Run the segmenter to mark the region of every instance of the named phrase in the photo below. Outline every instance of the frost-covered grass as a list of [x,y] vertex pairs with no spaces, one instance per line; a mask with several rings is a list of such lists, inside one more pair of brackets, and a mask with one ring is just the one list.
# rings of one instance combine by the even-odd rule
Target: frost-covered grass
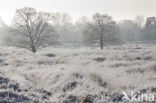
[[[113,102],[117,103],[122,101],[120,99],[121,95],[121,91],[132,91],[139,92],[143,90],[147,90],[144,92],[156,92],[156,45],[149,45],[141,44],[137,46],[135,45],[109,46],[105,47],[104,50],[87,48],[72,49],[68,48],[56,48],[50,47],[40,50],[35,54],[29,51],[23,49],[19,49],[11,47],[1,47],[0,50],[0,96],[3,101],[8,100],[13,101],[13,97],[16,98],[14,101],[19,102],[34,102],[65,103],[96,103]],[[17,85],[16,89],[10,88],[11,83]],[[12,93],[17,96],[1,95],[7,93]],[[2,82],[5,78],[9,82]],[[107,101],[106,97],[111,97]],[[21,100],[17,100],[18,97]]]

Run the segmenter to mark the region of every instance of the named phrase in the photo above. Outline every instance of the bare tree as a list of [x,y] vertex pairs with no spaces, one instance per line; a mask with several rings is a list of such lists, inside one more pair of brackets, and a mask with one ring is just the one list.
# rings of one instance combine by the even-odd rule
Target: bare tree
[[136,44],[138,44],[141,39],[141,32],[144,25],[144,17],[140,15],[138,15],[137,17],[136,15],[135,23],[136,23],[138,27],[138,31],[135,38],[136,40]]
[[126,20],[122,21],[118,24],[120,28],[120,33],[124,39],[125,42],[133,42],[134,43],[135,42],[137,44],[140,37],[139,38],[140,34],[140,29],[138,25],[138,24],[131,20]]
[[1,18],[0,16],[0,45],[3,45],[4,41],[4,39],[5,35],[9,33],[8,30],[9,30],[9,26],[5,24]]
[[140,29],[141,28],[142,28],[144,24],[144,17],[140,15],[138,15],[135,20],[135,21]]
[[69,37],[71,33],[70,33],[72,30],[71,25],[72,27],[72,19],[70,15],[66,13],[58,13],[60,12],[54,14],[54,16],[55,22],[54,20],[54,25],[57,32],[60,37],[60,41],[65,41],[63,40],[69,39]]
[[148,17],[146,21],[145,27],[143,28],[142,33],[142,39],[145,41],[151,42],[155,42],[156,40],[156,17]]
[[[41,45],[41,39],[45,36],[42,34],[46,34],[43,32],[45,32],[48,26],[48,22],[51,21],[52,21],[53,17],[52,14],[43,12],[38,12],[33,8],[26,7],[18,10],[16,10],[16,14],[13,20],[13,29],[16,34],[15,36],[19,36],[18,39],[18,41],[22,41],[20,43],[22,44],[16,43],[16,47],[17,46],[29,49],[30,50],[35,53],[40,45]],[[19,35],[20,33],[20,37]]]
[[100,45],[102,50],[104,45],[104,39],[103,41],[104,37],[104,35],[107,31],[108,33],[109,26],[110,26],[115,23],[113,22],[111,16],[106,15],[102,15],[98,13],[97,13],[93,16],[93,20],[96,25],[97,23],[98,28],[99,26],[100,34]]

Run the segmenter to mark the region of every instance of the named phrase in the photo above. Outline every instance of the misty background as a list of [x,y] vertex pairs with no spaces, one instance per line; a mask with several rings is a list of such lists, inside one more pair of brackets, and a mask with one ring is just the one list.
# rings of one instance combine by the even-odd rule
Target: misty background
[[[122,0],[94,0],[90,1],[86,0],[84,1],[80,0],[78,1],[69,0],[65,1],[61,0],[45,0],[47,1],[39,0],[41,1],[35,0],[32,1],[28,0],[18,0],[10,1],[6,0],[1,2],[0,17],[0,37],[1,45],[15,46],[29,49],[34,44],[38,45],[36,48],[51,46],[51,45],[56,46],[79,47],[83,46],[87,46],[96,47],[101,46],[101,48],[106,45],[115,45],[129,43],[137,43],[135,44],[144,43],[154,43],[156,39],[156,19],[155,15],[156,13],[155,0]],[[22,22],[26,20],[27,16],[29,16],[28,22]],[[51,19],[46,20],[50,14]],[[24,17],[19,14],[23,13]],[[36,19],[39,17],[41,19]]]
[[114,18],[115,21],[119,21],[125,19],[129,19],[133,20],[137,15],[141,15],[145,17],[154,16],[156,13],[156,1],[154,0],[90,0],[92,1],[88,0],[10,0],[1,0],[0,7],[1,7],[0,12],[0,14],[2,18],[6,24],[11,24],[12,18],[13,18],[15,14],[15,10],[20,8],[27,7],[31,7],[35,8],[39,11],[52,12],[65,12],[71,15],[73,19],[73,21],[75,21],[80,17],[83,15],[85,15],[89,17],[93,15],[94,13],[98,12],[110,15]]
[[139,103],[143,102],[152,103],[156,103],[156,78],[156,0],[1,0],[0,3],[0,79],[0,103],[80,103]]

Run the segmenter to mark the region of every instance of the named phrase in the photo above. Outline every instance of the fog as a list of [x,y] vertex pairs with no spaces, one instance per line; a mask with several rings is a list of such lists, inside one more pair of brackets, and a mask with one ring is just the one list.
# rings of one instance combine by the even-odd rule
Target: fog
[[137,15],[141,15],[145,17],[152,16],[156,14],[156,1],[154,0],[90,0],[92,1],[88,0],[1,0],[0,7],[1,7],[0,11],[0,15],[6,24],[11,24],[12,19],[14,16],[16,8],[17,9],[24,7],[31,7],[35,8],[40,11],[51,12],[66,12],[70,14],[75,21],[77,19],[82,16],[80,15],[92,16],[94,13],[98,12],[106,14],[104,13],[106,13],[112,16],[115,20],[119,21],[125,19],[129,19],[133,20]]
[[0,85],[0,103],[133,103],[139,103],[144,102],[151,103],[156,103],[156,55],[156,0],[84,0],[10,0],[12,1],[6,0],[0,2]]
[[[73,23],[73,19],[71,15],[67,13],[63,12],[52,12],[38,11],[37,9],[30,7],[24,7],[16,10],[13,18],[12,19],[12,24],[10,25],[5,24],[5,23],[1,18],[1,44],[3,45],[14,46],[25,48],[32,51],[33,48],[36,48],[35,51],[36,52],[36,49],[42,47],[47,46],[55,45],[60,46],[64,46],[69,45],[74,47],[91,46],[101,47],[101,49],[102,49],[104,45],[108,45],[132,43],[151,43],[155,42],[156,38],[155,33],[156,22],[156,18],[155,16],[147,17],[147,18],[141,15],[137,15],[133,20],[127,19],[120,20],[120,22],[117,22],[111,15],[100,13],[95,13],[91,16],[82,16],[74,21]],[[36,47],[31,46],[36,45]]]

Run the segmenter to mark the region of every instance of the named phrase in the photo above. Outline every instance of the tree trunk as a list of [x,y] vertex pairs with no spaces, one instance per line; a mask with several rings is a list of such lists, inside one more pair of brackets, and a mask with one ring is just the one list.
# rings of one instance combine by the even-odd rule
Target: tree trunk
[[35,53],[36,53],[36,49],[33,45],[31,48],[32,48],[32,52]]
[[33,41],[31,37],[30,36],[31,44],[31,48],[33,53],[37,53],[35,52],[37,51]]
[[103,51],[103,30],[101,28],[100,40],[101,51],[102,49]]
[[31,31],[29,35],[30,36],[31,48],[33,53],[37,53],[35,52],[37,51],[35,46],[34,41],[31,35]]

